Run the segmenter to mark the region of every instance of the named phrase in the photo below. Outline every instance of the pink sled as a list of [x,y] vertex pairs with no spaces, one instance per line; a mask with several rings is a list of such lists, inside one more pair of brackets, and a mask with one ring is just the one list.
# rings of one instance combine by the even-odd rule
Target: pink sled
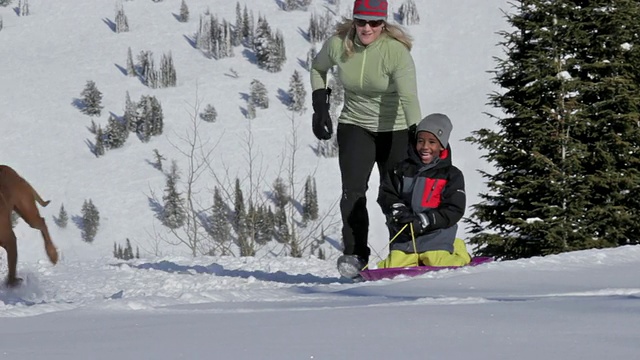
[[420,266],[397,268],[367,269],[360,272],[360,274],[365,280],[370,281],[393,278],[402,275],[410,277],[417,276],[429,272],[447,269],[455,269],[463,267],[475,266],[493,261],[493,257],[474,257],[469,264],[462,266],[446,266],[442,267],[432,266]]

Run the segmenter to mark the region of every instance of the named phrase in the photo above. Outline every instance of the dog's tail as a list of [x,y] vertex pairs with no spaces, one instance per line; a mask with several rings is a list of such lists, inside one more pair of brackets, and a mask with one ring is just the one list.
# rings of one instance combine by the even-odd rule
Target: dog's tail
[[45,201],[36,193],[35,194],[36,200],[42,207],[46,207],[50,202],[49,200]]
[[46,207],[50,202],[49,200],[46,201],[42,199],[38,193],[32,187],[32,193],[33,191],[34,198],[42,207]]

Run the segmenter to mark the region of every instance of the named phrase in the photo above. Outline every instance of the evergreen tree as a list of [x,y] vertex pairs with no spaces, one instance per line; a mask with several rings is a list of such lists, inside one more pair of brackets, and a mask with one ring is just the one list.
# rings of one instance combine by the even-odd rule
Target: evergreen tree
[[164,207],[161,220],[162,224],[171,229],[176,229],[182,227],[186,220],[186,212],[183,199],[177,189],[177,185],[179,178],[177,163],[172,161],[170,172],[166,175],[166,185],[163,198]]
[[314,220],[318,220],[318,201],[316,189],[315,178],[309,176],[305,182],[304,191],[303,214],[302,215],[303,221]]
[[409,26],[409,25],[420,24],[420,18],[418,10],[414,0],[406,0],[400,7],[398,12],[399,14],[399,19],[401,24]]
[[251,83],[250,90],[250,102],[254,104],[257,108],[267,109],[269,106],[269,100],[267,90],[264,84],[255,78]]
[[253,40],[255,36],[253,11],[249,12],[245,4],[243,9],[242,32],[243,41],[248,47],[249,45],[253,46]]
[[278,50],[274,40],[270,26],[264,17],[260,16],[258,21],[253,40],[253,47],[255,54],[258,67],[271,72],[275,72],[276,64],[278,64]]
[[290,200],[290,196],[288,187],[285,182],[282,178],[278,177],[274,182],[272,189],[272,193],[273,201],[276,207],[280,209],[284,209],[287,204],[288,204]]
[[319,15],[316,13],[311,14],[308,30],[308,36],[311,43],[323,42],[331,36],[334,23],[333,16],[329,10],[326,10],[323,15]]
[[248,119],[255,119],[256,117],[256,109],[255,104],[253,98],[250,97],[248,101],[247,109],[247,113],[246,115]]
[[110,114],[105,132],[105,144],[107,148],[112,149],[119,148],[123,146],[127,139],[129,134],[127,127],[125,122],[117,118]]
[[123,252],[124,257],[123,255],[124,260],[128,260],[133,259],[133,251],[129,238],[126,238],[126,244],[125,248]]
[[185,0],[182,0],[180,8],[179,19],[180,22],[188,22],[189,18],[189,10]]
[[242,9],[239,2],[236,2],[236,19],[233,31],[232,44],[234,46],[238,46],[242,44],[243,38],[243,18]]
[[94,240],[98,230],[99,226],[100,218],[99,211],[93,203],[91,199],[85,200],[81,209],[82,219],[82,223],[83,225],[81,234],[82,238],[85,242],[92,243]]
[[158,73],[156,72],[154,63],[153,59],[153,55],[151,51],[141,51],[138,57],[138,67],[140,70],[140,76],[144,84],[152,88],[158,88]]
[[208,104],[200,115],[201,119],[207,122],[212,122],[210,123],[216,122],[217,116],[217,112],[214,106],[210,104]]
[[58,226],[62,228],[66,228],[69,219],[68,214],[65,209],[63,204],[62,203],[60,208],[58,216],[55,218],[55,222]]
[[306,61],[305,62],[305,66],[306,70],[310,71],[312,66],[313,61],[315,58],[317,54],[317,50],[316,50],[315,46],[312,46],[307,53]]
[[171,52],[168,54],[163,54],[161,59],[160,72],[158,76],[159,82],[160,87],[175,87],[177,83],[177,79],[175,67],[173,61]]
[[224,19],[221,26],[220,35],[220,39],[219,39],[221,51],[219,55],[220,58],[225,57],[234,57],[233,46],[234,31],[231,24],[231,23]]
[[249,234],[246,227],[247,217],[242,191],[240,187],[240,181],[236,177],[235,188],[234,215],[233,222],[236,232],[237,238],[236,243],[240,249],[240,256],[255,256],[255,249],[252,242],[253,239],[248,236]]
[[234,209],[233,226],[235,231],[239,234],[244,233],[243,227],[245,223],[246,214],[243,194],[242,190],[240,186],[240,181],[237,177],[235,181],[234,200]]
[[482,172],[490,191],[481,195],[482,201],[474,206],[469,222],[471,226],[471,243],[478,246],[477,254],[507,259],[544,255],[589,248],[600,248],[639,243],[636,234],[640,232],[640,176],[637,169],[640,164],[640,129],[637,122],[640,105],[640,84],[637,70],[640,65],[640,48],[631,45],[640,31],[640,25],[637,21],[640,11],[636,1],[601,1],[597,2],[549,1],[516,1],[507,19],[513,29],[501,32],[506,57],[499,60],[493,81],[505,90],[492,94],[489,103],[505,115],[497,120],[498,130],[480,129],[467,139],[488,152],[484,157],[494,165],[495,172]]
[[131,77],[135,77],[136,75],[135,66],[133,61],[131,47],[129,47],[127,52],[127,56],[126,65],[127,75]]
[[275,36],[272,40],[269,45],[270,51],[269,61],[265,65],[265,69],[270,72],[277,72],[281,71],[283,66],[286,61],[286,49],[282,32],[278,30]]
[[155,149],[153,150],[154,160],[155,158],[154,167],[155,167],[159,170],[162,171],[163,167],[163,160],[167,160],[166,159],[163,155],[161,155],[157,149]]
[[286,213],[284,208],[277,208],[274,216],[275,224],[274,237],[279,243],[286,244],[290,242],[289,226],[288,225]]
[[137,116],[137,104],[131,100],[129,92],[127,90],[125,101],[125,107],[123,119],[129,132],[137,132],[137,125],[138,121]]
[[28,0],[19,0],[19,12],[20,16],[26,16],[30,15],[30,11],[29,4]]
[[303,10],[307,10],[308,6],[312,3],[312,0],[285,0],[283,6],[285,11]]
[[303,81],[299,72],[295,70],[290,80],[288,95],[289,95],[290,102],[288,105],[288,109],[294,112],[298,113],[302,113],[307,110],[305,104],[306,102],[306,92]]
[[222,251],[221,255],[229,255],[228,248],[231,238],[231,227],[229,221],[226,204],[222,198],[219,188],[216,186],[214,189],[213,203],[210,221],[209,233],[215,242],[220,245]]
[[103,107],[101,103],[102,99],[102,93],[98,89],[94,81],[88,80],[81,94],[82,99],[84,107],[80,110],[85,114],[91,116],[100,116]]
[[122,5],[123,4],[119,4],[116,9],[115,24],[115,31],[116,33],[127,32],[129,31],[129,27],[128,20],[124,12],[124,9]]
[[163,133],[163,125],[164,119],[161,105],[157,99],[153,96],[145,96],[143,95],[137,105],[137,113],[136,118],[137,122],[136,127],[136,131],[138,135],[143,142],[148,142],[152,136],[159,135]]
[[198,30],[196,34],[196,47],[205,53],[209,53],[211,50],[211,24],[210,17],[206,17],[201,15],[200,17]]
[[97,157],[101,156],[105,154],[105,135],[102,129],[99,125],[98,127],[95,135],[96,143],[95,141],[94,153]]

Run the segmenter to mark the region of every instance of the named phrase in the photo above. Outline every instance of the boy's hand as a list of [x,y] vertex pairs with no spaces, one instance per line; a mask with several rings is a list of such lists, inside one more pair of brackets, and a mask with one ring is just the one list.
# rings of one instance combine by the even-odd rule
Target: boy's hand
[[391,217],[394,223],[399,224],[406,224],[411,222],[415,219],[415,215],[412,210],[402,203],[396,203],[392,205]]
[[401,203],[397,203],[392,205],[392,209],[391,216],[392,220],[397,224],[402,225],[411,223],[415,232],[419,234],[424,232],[426,230],[430,223],[427,216],[424,214],[416,214],[409,208],[405,205]]

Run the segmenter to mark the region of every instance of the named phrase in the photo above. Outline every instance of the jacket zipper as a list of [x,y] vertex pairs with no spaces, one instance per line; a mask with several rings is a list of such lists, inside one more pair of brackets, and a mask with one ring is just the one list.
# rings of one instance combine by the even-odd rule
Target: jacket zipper
[[439,179],[435,179],[435,180],[426,200],[426,203],[429,204],[432,196],[434,192],[439,181]]
[[365,68],[366,60],[367,49],[365,48],[363,52],[363,57],[361,70],[360,79],[360,83],[361,89],[364,89],[363,85],[364,79],[364,72]]

